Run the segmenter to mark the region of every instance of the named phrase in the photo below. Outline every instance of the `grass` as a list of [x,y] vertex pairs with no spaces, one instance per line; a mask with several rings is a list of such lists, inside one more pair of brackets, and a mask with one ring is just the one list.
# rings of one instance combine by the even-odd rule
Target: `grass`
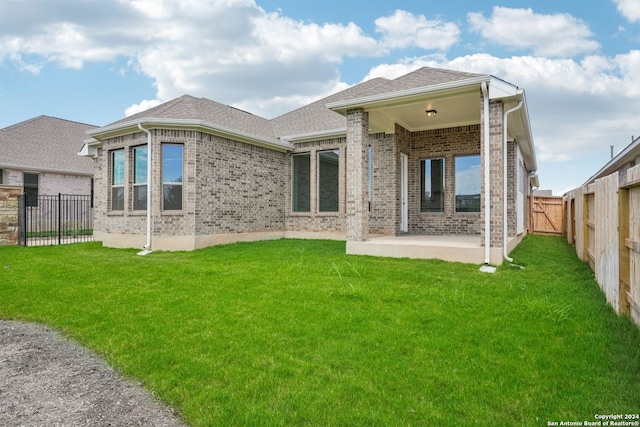
[[494,275],[478,272],[478,266],[444,262],[347,256],[342,242],[285,240],[220,246],[192,252],[156,252],[141,258],[132,250],[102,248],[97,242],[53,247],[0,247],[0,318],[40,322],[56,328],[94,350],[124,375],[140,380],[151,391],[176,409],[190,425],[547,425],[547,421],[594,420],[595,414],[637,413],[640,409],[640,331],[625,317],[617,317],[608,306],[589,269],[561,238],[530,236],[511,254],[524,269],[504,265]]

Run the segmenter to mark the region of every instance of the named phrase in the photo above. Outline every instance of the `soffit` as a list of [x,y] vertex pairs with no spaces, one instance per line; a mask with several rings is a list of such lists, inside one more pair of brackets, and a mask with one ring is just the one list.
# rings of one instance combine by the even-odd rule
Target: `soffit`
[[[480,110],[481,104],[479,91],[477,87],[475,90],[469,90],[446,95],[435,95],[418,97],[411,100],[404,100],[402,104],[383,104],[367,108],[369,115],[370,132],[375,133],[380,132],[393,133],[395,129],[395,122],[411,132],[442,128],[480,123]],[[437,114],[433,117],[427,117],[426,110],[436,110]]]

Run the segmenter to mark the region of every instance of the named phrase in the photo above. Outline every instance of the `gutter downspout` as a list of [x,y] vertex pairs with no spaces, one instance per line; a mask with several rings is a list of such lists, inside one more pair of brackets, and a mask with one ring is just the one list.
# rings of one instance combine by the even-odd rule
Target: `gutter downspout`
[[484,178],[485,188],[484,196],[485,216],[484,220],[485,234],[484,242],[485,248],[485,255],[484,266],[488,266],[490,262],[490,193],[491,189],[490,182],[490,132],[489,109],[489,104],[488,85],[486,81],[481,81],[481,87],[483,98],[483,118],[484,140]]
[[152,221],[151,212],[151,191],[152,167],[151,169],[152,161],[152,137],[151,132],[143,127],[141,123],[138,123],[138,128],[147,134],[147,145],[148,149],[147,158],[147,213],[146,217],[147,227],[147,239],[142,251],[138,252],[138,255],[146,255],[152,251],[150,250],[151,244],[151,232],[152,228],[151,219]]
[[520,100],[517,106],[508,110],[504,113],[503,124],[503,257],[509,262],[513,262],[513,259],[508,256],[508,232],[507,209],[507,203],[508,199],[507,192],[507,151],[508,115],[513,112],[521,108],[523,104],[523,100]]

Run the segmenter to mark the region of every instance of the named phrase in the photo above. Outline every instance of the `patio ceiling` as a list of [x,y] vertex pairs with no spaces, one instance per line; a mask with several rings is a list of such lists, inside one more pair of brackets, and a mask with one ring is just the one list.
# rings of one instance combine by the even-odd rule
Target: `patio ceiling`
[[[395,105],[391,103],[368,107],[370,131],[374,133],[380,132],[393,133],[395,129],[395,122],[411,132],[424,130],[435,129],[474,124],[480,124],[480,111],[481,107],[480,90],[457,93],[453,95],[424,97],[409,101],[405,100],[403,104]],[[433,117],[427,117],[426,110],[436,110],[437,114]]]

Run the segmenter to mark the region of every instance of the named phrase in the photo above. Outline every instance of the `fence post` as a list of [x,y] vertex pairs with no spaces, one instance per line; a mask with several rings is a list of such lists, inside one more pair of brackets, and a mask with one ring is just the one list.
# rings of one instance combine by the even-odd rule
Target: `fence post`
[[27,219],[28,204],[27,201],[27,194],[23,193],[22,197],[23,219],[23,225],[21,235],[22,233],[21,240],[24,246],[28,246],[28,231],[29,225]]
[[58,245],[62,244],[61,243],[61,216],[62,212],[61,205],[61,193],[58,193],[57,204],[57,215],[58,219],[57,223],[58,239]]
[[619,222],[618,226],[619,234],[619,283],[620,305],[620,313],[628,315],[630,314],[627,294],[630,290],[630,260],[629,251],[626,245],[626,240],[629,236],[629,188],[619,188],[618,192],[619,204]]

